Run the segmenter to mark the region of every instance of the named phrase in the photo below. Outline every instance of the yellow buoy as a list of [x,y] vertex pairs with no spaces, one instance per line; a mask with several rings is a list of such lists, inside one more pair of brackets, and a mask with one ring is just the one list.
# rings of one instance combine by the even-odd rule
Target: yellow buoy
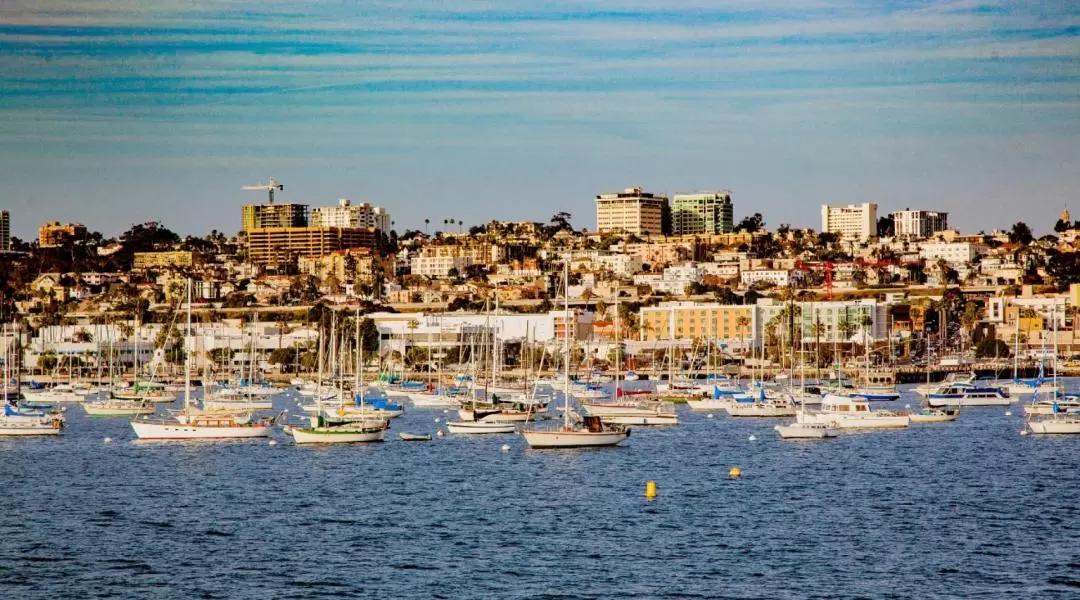
[[735,479],[739,478],[741,475],[741,469],[738,467],[732,467],[729,471],[730,478]]
[[657,487],[655,481],[650,480],[646,482],[645,497],[651,499],[657,497]]

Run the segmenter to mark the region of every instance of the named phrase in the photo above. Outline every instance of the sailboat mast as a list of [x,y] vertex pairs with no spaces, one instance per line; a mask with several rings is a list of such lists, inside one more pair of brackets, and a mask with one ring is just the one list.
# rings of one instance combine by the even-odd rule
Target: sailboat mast
[[361,378],[360,372],[361,368],[361,349],[360,320],[359,306],[356,307],[354,323],[355,329],[355,341],[356,347],[355,362],[354,385],[354,394],[360,394],[361,390],[360,386]]
[[619,394],[621,363],[620,327],[619,304],[619,292],[616,286],[615,301],[615,306],[616,310],[615,319],[615,352],[616,356],[615,363],[615,368],[614,393],[617,401]]
[[570,256],[568,255],[567,259],[564,263],[564,354],[566,363],[564,371],[564,408],[563,412],[564,422],[564,428],[570,428],[569,401],[570,389],[570,377],[569,372],[571,357],[571,352],[569,339],[570,327],[570,316],[568,286],[569,278],[569,268]]
[[186,283],[187,308],[186,309],[186,345],[190,347],[185,348],[185,360],[184,364],[185,372],[184,403],[185,413],[190,409],[191,385],[190,371],[191,369],[191,350],[190,346],[194,346],[192,340],[191,307],[192,298],[191,293],[191,279],[189,278]]

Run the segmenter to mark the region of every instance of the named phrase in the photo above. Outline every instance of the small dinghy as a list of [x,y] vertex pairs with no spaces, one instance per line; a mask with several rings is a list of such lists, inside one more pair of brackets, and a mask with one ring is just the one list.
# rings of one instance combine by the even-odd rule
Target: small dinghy
[[399,432],[399,437],[401,441],[431,441],[433,437],[429,434],[415,434],[403,432]]

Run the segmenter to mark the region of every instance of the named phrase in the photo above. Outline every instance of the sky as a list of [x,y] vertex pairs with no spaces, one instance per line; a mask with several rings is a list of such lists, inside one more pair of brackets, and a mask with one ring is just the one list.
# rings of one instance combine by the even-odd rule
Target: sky
[[1038,232],[1049,231],[1064,206],[1080,212],[1080,3],[1070,0],[1017,1],[673,0],[656,1],[368,0],[3,0],[0,4],[0,159],[3,170],[0,208],[11,211],[13,234],[26,238],[45,220],[76,221],[113,236],[135,222],[157,220],[181,234],[239,230],[241,204],[265,198],[239,188],[273,177],[286,186],[277,199],[319,206],[344,198],[386,206],[398,231],[460,218],[468,225],[497,219],[547,221],[554,212],[569,211],[576,228],[595,228],[594,195],[637,185],[654,193],[731,189],[737,218],[760,211],[770,229],[782,224],[820,228],[820,205],[877,202],[881,213],[904,208],[950,211],[950,224],[965,231],[994,230],[1024,219]]

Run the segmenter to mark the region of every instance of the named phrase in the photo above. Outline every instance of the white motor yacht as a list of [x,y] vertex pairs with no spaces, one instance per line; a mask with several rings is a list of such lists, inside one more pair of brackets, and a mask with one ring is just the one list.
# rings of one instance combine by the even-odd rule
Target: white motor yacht
[[866,400],[833,394],[826,394],[823,398],[820,410],[806,413],[805,420],[809,423],[834,423],[842,429],[858,429],[901,428],[908,427],[910,423],[910,415],[884,410],[873,410]]

